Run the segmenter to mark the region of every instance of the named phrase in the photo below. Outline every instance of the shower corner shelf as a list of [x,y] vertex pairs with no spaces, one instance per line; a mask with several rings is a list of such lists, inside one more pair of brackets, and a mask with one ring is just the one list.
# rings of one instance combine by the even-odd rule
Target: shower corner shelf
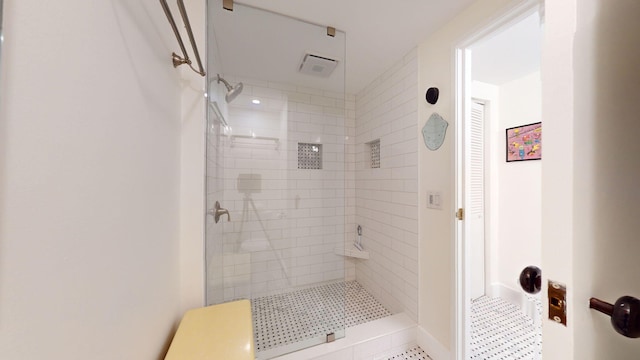
[[343,256],[348,257],[363,259],[369,259],[369,252],[365,250],[360,250],[355,247],[356,246],[351,245],[351,246],[345,248],[341,247],[338,247],[334,248],[334,250],[335,254]]

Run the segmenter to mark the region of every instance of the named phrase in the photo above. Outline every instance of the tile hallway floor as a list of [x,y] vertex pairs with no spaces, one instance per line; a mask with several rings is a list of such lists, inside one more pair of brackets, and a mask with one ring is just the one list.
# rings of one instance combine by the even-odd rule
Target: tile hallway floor
[[[311,338],[320,337],[344,327],[349,327],[371,321],[391,315],[383,306],[356,281],[348,281],[319,286],[283,294],[262,297],[251,300],[256,350],[258,352],[306,340]],[[345,290],[346,292],[346,306],[345,303]]]
[[[535,326],[531,318],[523,314],[517,306],[498,298],[492,298],[484,296],[472,302],[471,314],[472,320],[471,343],[471,360],[536,360],[541,359],[541,327]],[[542,309],[539,303],[536,310],[541,314]]]

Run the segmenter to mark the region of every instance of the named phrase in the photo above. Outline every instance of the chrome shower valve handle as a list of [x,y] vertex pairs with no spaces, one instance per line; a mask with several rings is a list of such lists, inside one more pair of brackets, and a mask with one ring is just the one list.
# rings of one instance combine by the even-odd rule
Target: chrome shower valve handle
[[223,208],[221,208],[219,201],[216,201],[215,206],[214,204],[214,209],[210,209],[207,213],[214,216],[214,219],[215,223],[219,223],[220,217],[226,214],[227,216],[227,221],[231,222],[230,221],[230,215],[228,210]]

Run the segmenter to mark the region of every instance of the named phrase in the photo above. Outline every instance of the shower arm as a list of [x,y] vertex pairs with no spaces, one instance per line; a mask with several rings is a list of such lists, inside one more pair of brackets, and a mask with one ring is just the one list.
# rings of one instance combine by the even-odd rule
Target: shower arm
[[183,64],[187,64],[195,72],[202,76],[206,76],[200,57],[186,10],[183,0],[177,0],[178,7],[186,29],[198,66],[199,71],[193,67],[192,62],[188,55],[185,47],[177,27],[166,0],[159,0],[163,9],[172,28],[182,52],[183,56],[181,57],[174,52],[172,54],[173,66],[176,67]]
[[227,91],[231,91],[233,88],[230,84],[229,82],[228,82],[218,74],[217,77],[217,83],[223,82],[227,90]]

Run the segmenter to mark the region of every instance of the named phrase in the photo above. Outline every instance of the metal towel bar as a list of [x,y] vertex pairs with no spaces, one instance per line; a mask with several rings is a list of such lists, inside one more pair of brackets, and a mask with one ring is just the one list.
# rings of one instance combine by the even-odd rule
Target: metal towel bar
[[177,0],[178,7],[186,29],[198,66],[198,71],[192,66],[192,62],[189,57],[177,27],[166,0],[159,0],[161,5],[174,32],[183,55],[182,58],[174,52],[172,54],[173,66],[176,67],[183,64],[187,64],[195,72],[202,76],[206,76],[195,41],[191,26],[188,18],[183,0]]

